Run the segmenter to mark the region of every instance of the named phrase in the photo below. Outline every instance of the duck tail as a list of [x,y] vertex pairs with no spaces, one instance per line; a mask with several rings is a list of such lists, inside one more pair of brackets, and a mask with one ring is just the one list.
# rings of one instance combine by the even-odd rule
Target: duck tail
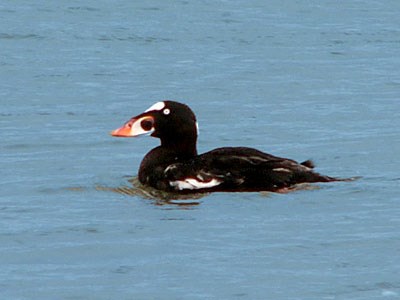
[[[312,171],[308,172],[307,172],[309,177],[308,178],[309,182],[333,182],[338,181],[345,182],[354,181],[361,178],[361,176],[357,176],[348,178],[342,178],[334,177],[323,175],[320,174]],[[313,161],[309,159],[301,163],[300,164],[310,169],[314,169],[315,165]]]
[[315,165],[313,161],[309,159],[310,160],[307,160],[301,163],[301,165],[302,165],[311,169],[312,169],[316,166]]
[[342,178],[327,176],[316,173],[314,173],[315,177],[314,178],[315,182],[349,182],[357,180],[361,178],[361,176],[358,176],[346,178]]

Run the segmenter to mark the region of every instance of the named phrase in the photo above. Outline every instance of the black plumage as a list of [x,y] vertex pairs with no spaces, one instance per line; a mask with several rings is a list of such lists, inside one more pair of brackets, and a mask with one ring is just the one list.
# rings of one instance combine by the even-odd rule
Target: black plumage
[[279,192],[287,190],[300,183],[342,181],[342,179],[322,175],[313,171],[314,165],[310,160],[300,163],[290,159],[278,157],[247,147],[230,147],[218,148],[200,155],[197,154],[197,124],[195,115],[187,105],[173,101],[165,101],[157,103],[141,114],[133,118],[120,128],[113,131],[112,135],[116,136],[129,137],[147,134],[160,139],[161,145],[153,149],[144,157],[139,170],[139,181],[143,184],[161,190],[185,193],[196,192],[226,191],[230,192],[249,191],[270,191]]

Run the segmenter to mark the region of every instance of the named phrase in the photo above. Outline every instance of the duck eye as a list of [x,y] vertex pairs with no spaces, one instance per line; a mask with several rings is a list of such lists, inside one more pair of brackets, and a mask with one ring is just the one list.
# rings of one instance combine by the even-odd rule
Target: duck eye
[[170,109],[167,108],[163,110],[163,114],[165,115],[169,115],[170,113]]
[[153,122],[149,120],[142,120],[140,124],[143,129],[143,130],[147,131],[151,130],[153,126]]

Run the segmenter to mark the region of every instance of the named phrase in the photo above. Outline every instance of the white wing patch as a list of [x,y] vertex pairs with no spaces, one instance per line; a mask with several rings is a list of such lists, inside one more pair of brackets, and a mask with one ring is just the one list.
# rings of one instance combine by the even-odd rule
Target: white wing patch
[[163,102],[158,102],[154,104],[146,110],[144,111],[147,112],[152,111],[157,110],[155,111],[160,111],[165,108],[165,103]]
[[223,182],[215,178],[209,181],[203,181],[193,178],[187,178],[182,180],[170,181],[170,186],[171,186],[178,190],[183,190],[187,189],[192,190],[210,188],[217,186]]
[[284,168],[274,168],[273,171],[280,172],[292,173],[291,172],[291,170]]
[[236,155],[232,155],[228,157],[230,158],[228,159],[237,159],[248,162],[249,163],[254,165],[257,164],[264,162],[268,162],[269,160],[265,158],[258,156],[244,156]]

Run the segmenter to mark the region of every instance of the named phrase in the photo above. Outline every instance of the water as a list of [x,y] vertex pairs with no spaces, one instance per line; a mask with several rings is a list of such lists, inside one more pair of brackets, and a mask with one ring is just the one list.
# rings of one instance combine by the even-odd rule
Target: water
[[[400,211],[399,207],[400,99],[400,34],[397,1],[269,1],[136,1],[3,1],[0,5],[0,120],[1,124],[0,241],[0,294],[2,299],[395,299],[400,296]],[[245,145],[297,160],[314,159],[320,172],[333,176],[363,176],[359,181],[316,185],[315,189],[285,194],[242,193],[238,194],[217,193],[184,202],[173,203],[125,193],[145,153],[158,143],[152,138],[127,140],[111,138],[108,132],[161,99],[175,99],[189,104],[197,114],[201,131],[198,148],[202,152],[221,146]]]

